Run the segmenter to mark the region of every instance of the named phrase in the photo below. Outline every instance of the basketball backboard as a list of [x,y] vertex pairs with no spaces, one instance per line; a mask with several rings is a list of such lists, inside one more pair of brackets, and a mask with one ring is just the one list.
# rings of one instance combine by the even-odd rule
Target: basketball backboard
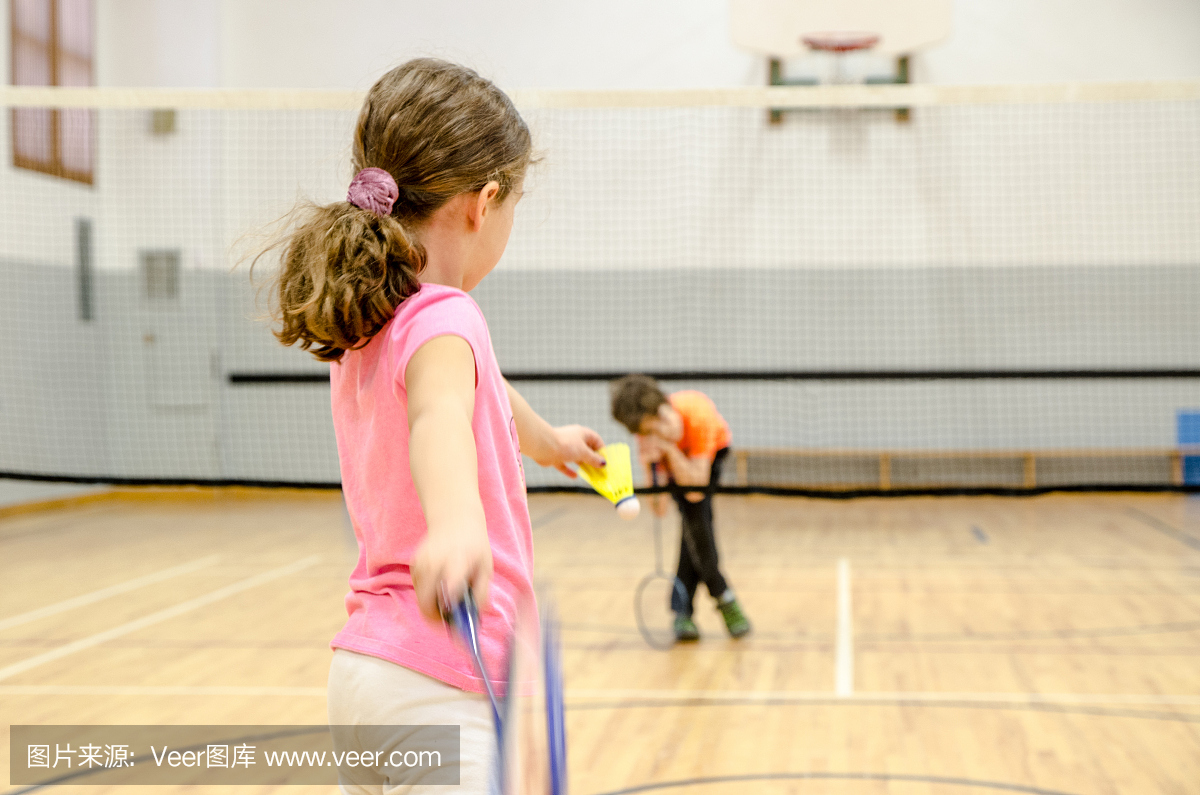
[[803,41],[805,36],[833,33],[852,33],[875,34],[880,38],[871,48],[872,53],[882,55],[907,55],[928,47],[947,37],[950,33],[953,0],[730,0],[732,37],[735,45],[763,55],[785,58],[806,54],[811,50]]

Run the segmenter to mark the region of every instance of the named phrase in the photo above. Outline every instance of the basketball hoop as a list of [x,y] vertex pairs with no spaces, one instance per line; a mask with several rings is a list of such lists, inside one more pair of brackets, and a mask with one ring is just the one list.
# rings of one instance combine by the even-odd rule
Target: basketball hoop
[[846,77],[843,65],[843,58],[850,53],[870,50],[881,40],[878,34],[860,31],[824,31],[804,34],[799,39],[813,52],[830,53],[833,57],[834,69],[832,83],[843,84],[849,82]]
[[880,35],[864,32],[840,31],[827,31],[802,35],[801,40],[810,50],[828,52],[839,54],[870,49],[880,41]]

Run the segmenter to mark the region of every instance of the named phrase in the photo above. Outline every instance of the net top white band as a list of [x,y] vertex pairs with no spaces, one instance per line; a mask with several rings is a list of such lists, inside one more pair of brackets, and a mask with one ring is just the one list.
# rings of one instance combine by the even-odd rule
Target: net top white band
[[[508,92],[521,109],[560,109],[674,107],[818,108],[823,107],[871,108],[916,107],[943,105],[996,105],[1154,101],[1192,101],[1200,99],[1200,80],[1143,82],[964,85],[842,85],[650,90],[553,90],[521,89]],[[355,110],[361,107],[365,92],[355,91],[273,89],[84,88],[0,86],[0,106],[13,107],[262,109],[267,110]]]

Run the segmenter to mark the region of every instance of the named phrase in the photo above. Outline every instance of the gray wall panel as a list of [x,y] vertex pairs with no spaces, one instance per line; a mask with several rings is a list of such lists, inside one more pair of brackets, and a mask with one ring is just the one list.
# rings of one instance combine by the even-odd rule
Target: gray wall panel
[[[619,283],[598,272],[542,273],[498,270],[474,293],[488,319],[499,359],[506,370],[827,369],[1149,367],[1200,368],[1200,267],[1030,268],[828,271],[665,271],[625,274]],[[326,367],[304,352],[282,348],[256,313],[244,274],[184,270],[178,302],[166,306],[146,300],[135,272],[97,272],[97,319],[88,325],[76,320],[70,268],[0,263],[0,328],[19,353],[0,360],[0,470],[118,477],[336,481],[338,468],[326,385],[232,385],[229,372],[323,372]],[[733,427],[735,446],[831,449],[978,450],[1172,447],[1176,411],[1200,406],[1199,380],[978,381],[665,383],[666,389],[699,388],[710,394]],[[614,440],[629,437],[609,416],[606,383],[522,383],[519,389],[552,424],[582,422]],[[530,485],[560,484],[566,480],[527,461]]]

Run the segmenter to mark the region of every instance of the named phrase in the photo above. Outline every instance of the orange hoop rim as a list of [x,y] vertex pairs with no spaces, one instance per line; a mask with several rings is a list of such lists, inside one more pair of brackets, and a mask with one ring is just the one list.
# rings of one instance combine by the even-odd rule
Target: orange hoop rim
[[870,49],[878,43],[881,37],[877,34],[860,31],[824,31],[806,34],[801,37],[801,41],[812,50],[839,53],[864,50]]

